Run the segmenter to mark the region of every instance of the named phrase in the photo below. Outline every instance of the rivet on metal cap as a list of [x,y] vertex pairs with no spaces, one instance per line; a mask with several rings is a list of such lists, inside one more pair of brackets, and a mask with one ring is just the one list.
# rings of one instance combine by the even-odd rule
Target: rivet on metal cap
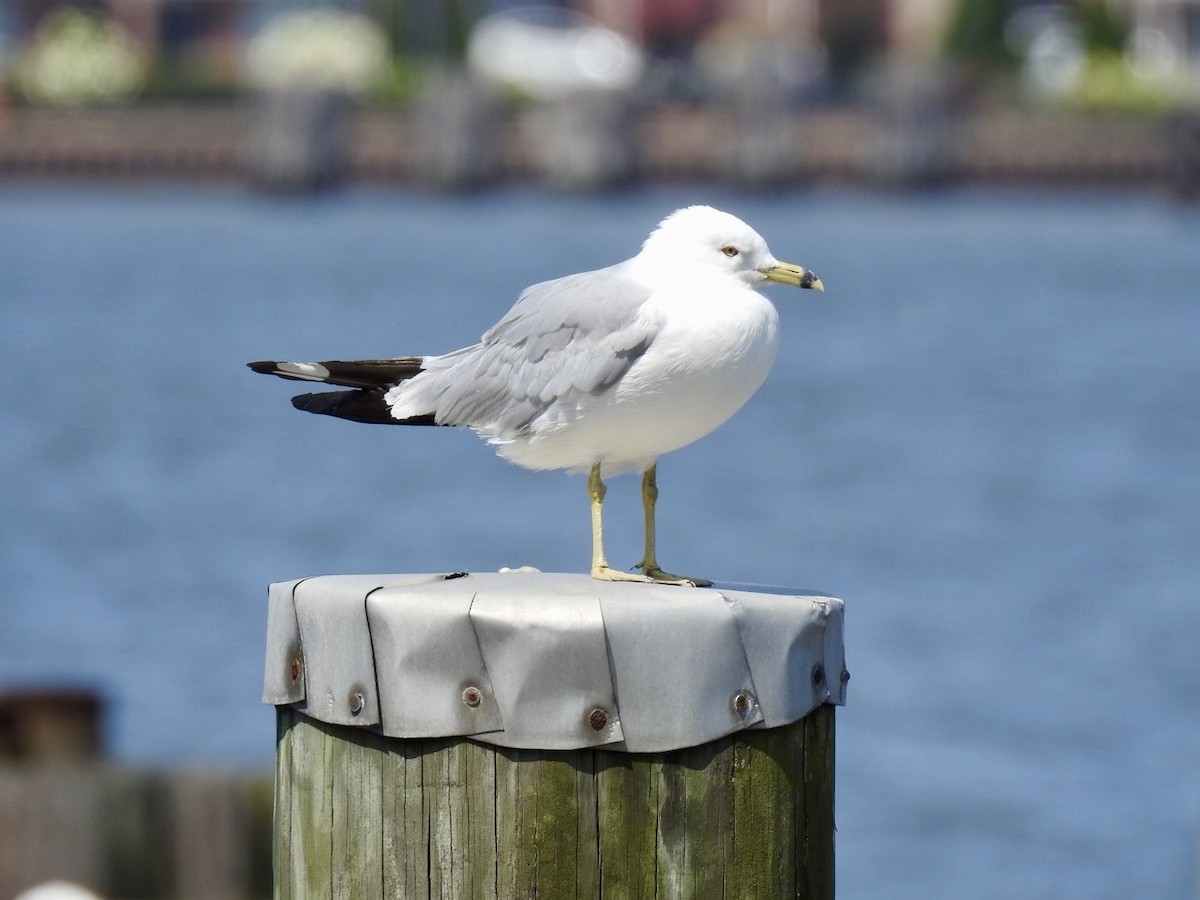
[[349,698],[349,706],[351,714],[357,716],[362,712],[365,704],[365,700],[364,695],[360,692],[356,691],[351,694]]
[[732,705],[735,712],[740,719],[746,719],[752,711],[754,706],[754,698],[749,692],[743,690],[734,694],[732,700]]
[[823,667],[819,662],[813,666],[811,675],[812,683],[815,685],[819,685],[823,683],[825,678]]
[[609,713],[605,708],[598,707],[591,710],[588,715],[587,720],[590,727],[598,733],[607,727],[609,720]]
[[840,682],[845,685],[850,679],[850,674],[848,670],[843,669],[840,676]]
[[300,658],[298,657],[293,657],[290,663],[290,677],[293,684],[299,680],[302,668],[302,664]]
[[463,703],[470,708],[476,708],[481,704],[482,698],[482,692],[477,686],[468,686],[463,691],[461,697]]

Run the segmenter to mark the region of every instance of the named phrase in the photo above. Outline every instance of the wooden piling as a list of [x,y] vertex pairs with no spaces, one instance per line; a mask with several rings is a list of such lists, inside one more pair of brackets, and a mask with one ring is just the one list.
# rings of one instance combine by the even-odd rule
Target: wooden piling
[[628,753],[594,748],[570,751],[514,750],[462,738],[406,740],[385,737],[370,730],[315,721],[290,707],[279,707],[275,831],[276,898],[553,898],[833,898],[834,707],[824,704],[796,723],[778,728],[747,730],[695,747],[660,753]]
[[730,586],[705,589],[596,581],[580,574],[452,574],[320,576],[270,586],[264,700],[278,709],[274,861],[277,900],[380,898],[614,898],[765,898],[832,898],[833,892],[834,705],[846,702],[842,600],[818,593]]

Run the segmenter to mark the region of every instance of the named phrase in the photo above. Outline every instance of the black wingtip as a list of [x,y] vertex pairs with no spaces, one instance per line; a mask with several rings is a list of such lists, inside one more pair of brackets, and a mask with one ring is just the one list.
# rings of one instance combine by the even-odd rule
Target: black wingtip
[[264,374],[275,374],[277,363],[273,361],[254,361],[246,364],[248,368],[257,373]]
[[383,391],[352,390],[346,391],[313,393],[297,395],[291,398],[292,405],[297,409],[302,411],[360,422],[376,424],[388,424],[392,421],[389,409],[383,399]]
[[394,418],[385,399],[385,391],[381,389],[361,389],[348,391],[309,393],[294,396],[291,401],[297,410],[371,424],[412,425],[436,425],[434,415],[420,415],[401,420]]

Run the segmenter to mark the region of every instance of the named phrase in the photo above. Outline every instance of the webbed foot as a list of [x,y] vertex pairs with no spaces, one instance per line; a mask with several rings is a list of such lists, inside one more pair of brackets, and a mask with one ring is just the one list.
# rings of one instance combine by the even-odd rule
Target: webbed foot
[[634,567],[641,569],[647,578],[657,583],[672,584],[684,586],[707,587],[712,585],[711,580],[694,577],[682,576],[667,572],[656,565],[648,566],[643,562]]

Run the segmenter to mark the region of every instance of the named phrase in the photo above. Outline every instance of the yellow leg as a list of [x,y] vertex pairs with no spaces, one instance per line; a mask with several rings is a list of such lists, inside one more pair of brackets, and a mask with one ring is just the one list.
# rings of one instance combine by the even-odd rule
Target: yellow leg
[[617,581],[650,582],[655,580],[647,576],[612,569],[607,562],[603,547],[602,507],[605,495],[607,490],[601,479],[601,464],[595,464],[590,471],[588,479],[588,486],[591,508],[593,552],[592,557],[591,577],[602,580]]
[[679,576],[663,571],[656,560],[656,515],[655,511],[658,494],[656,479],[656,465],[652,465],[643,473],[642,495],[645,525],[645,551],[643,560],[635,567],[640,569],[651,579],[658,582],[700,586],[708,586],[713,583],[706,579]]

